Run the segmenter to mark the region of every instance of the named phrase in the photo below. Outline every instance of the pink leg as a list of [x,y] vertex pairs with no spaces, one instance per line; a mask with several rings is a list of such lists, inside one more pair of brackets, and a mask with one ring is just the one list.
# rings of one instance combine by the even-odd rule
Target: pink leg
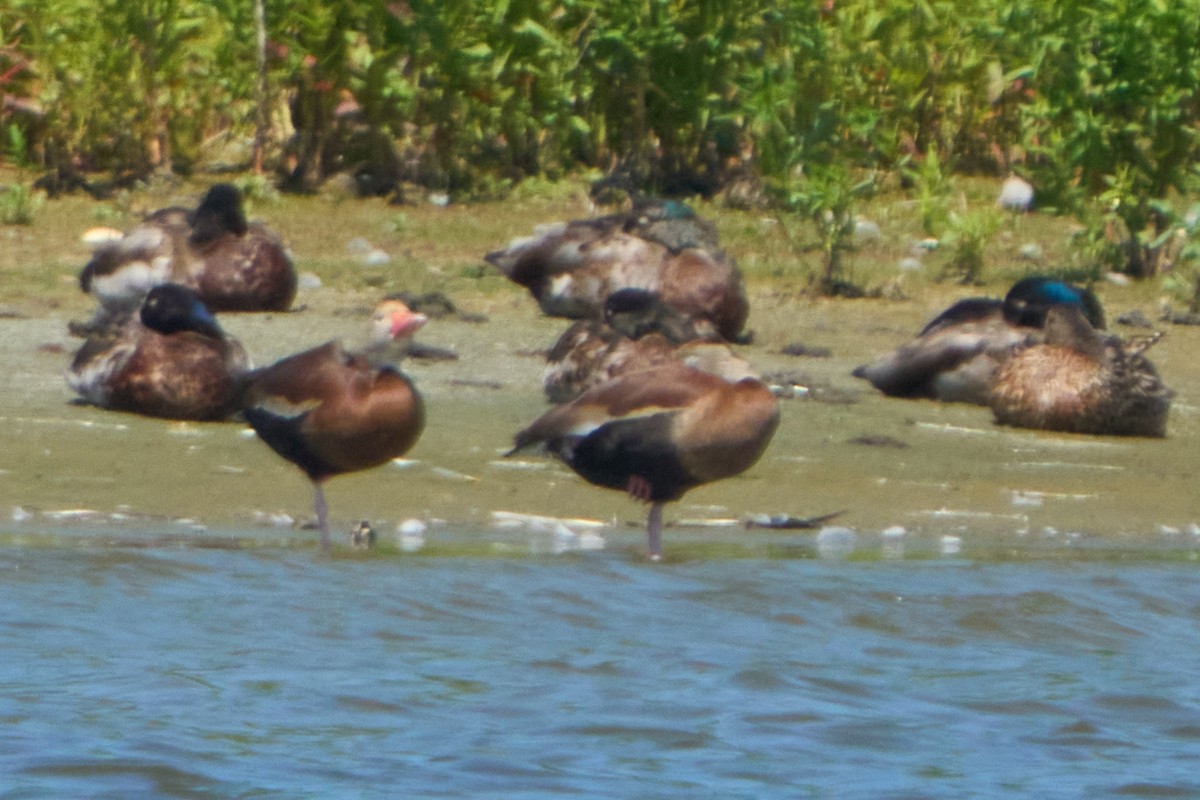
[[626,490],[631,498],[644,502],[650,502],[653,492],[653,488],[649,481],[643,477],[636,475],[631,475],[628,480]]
[[330,536],[328,526],[328,508],[321,483],[314,483],[314,506],[321,535],[321,547],[323,551],[328,551],[330,547]]
[[650,507],[647,523],[647,535],[649,556],[652,561],[660,561],[662,557],[662,544],[661,540],[663,503],[659,502],[653,502]]

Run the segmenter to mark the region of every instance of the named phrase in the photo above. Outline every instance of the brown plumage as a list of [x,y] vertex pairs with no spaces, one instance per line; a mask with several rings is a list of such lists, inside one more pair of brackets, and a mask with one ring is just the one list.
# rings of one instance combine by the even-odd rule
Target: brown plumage
[[191,290],[171,283],[156,287],[147,295],[141,309],[108,319],[106,324],[94,330],[74,356],[66,381],[85,401],[104,408],[173,419],[194,420],[217,420],[229,416],[236,408],[239,381],[247,366],[246,354],[238,342],[225,336],[206,308]]
[[548,400],[554,403],[567,402],[592,386],[608,381],[617,376],[674,361],[675,346],[660,334],[650,334],[638,339],[632,339],[622,335],[600,320],[581,320],[572,324],[560,337],[547,355],[547,361],[543,376],[543,390]]
[[599,318],[604,301],[612,292],[631,287],[652,291],[691,320],[705,334],[714,334],[731,341],[740,335],[748,317],[749,305],[739,269],[717,246],[715,228],[684,205],[670,201],[639,208],[628,214],[540,227],[533,236],[512,241],[505,249],[486,254],[485,259],[516,283],[527,288],[547,315],[576,319]]
[[1048,310],[1043,341],[1017,349],[998,369],[988,401],[998,423],[1019,427],[1101,435],[1164,436],[1172,393],[1162,382],[1152,363],[1142,353],[1159,339],[1158,335],[1128,343],[1094,330],[1078,310],[1068,307],[1056,307]]
[[605,300],[603,320],[580,320],[565,331],[548,354],[542,387],[549,400],[558,403],[569,401],[587,389],[622,375],[671,363],[683,363],[732,381],[758,376],[747,360],[736,354],[727,343],[707,340],[686,317],[652,292],[629,288],[614,293]]
[[281,311],[289,308],[297,291],[297,278],[290,255],[280,238],[263,225],[246,221],[240,191],[229,183],[212,186],[194,211],[173,206],[153,212],[121,239],[99,245],[79,276],[82,291],[94,294],[106,308],[135,306],[151,287],[167,282],[179,283],[195,291],[212,311]]
[[[379,466],[407,452],[417,442],[424,425],[423,402],[410,380],[392,366],[373,364],[369,354],[348,352],[338,342],[330,342],[250,373],[245,384],[242,413],[259,436],[276,452],[299,467],[313,483],[315,507],[323,548],[329,545],[327,509],[322,486],[325,480],[337,475]],[[377,308],[373,321],[374,340],[410,337],[427,320],[397,301],[386,301]]]
[[675,363],[657,369],[624,375],[588,390],[569,403],[556,406],[516,435],[513,452],[540,444],[592,484],[628,492],[632,497],[651,503],[647,524],[648,550],[652,559],[661,558],[662,504],[677,499],[696,486],[741,473],[759,460],[780,421],[777,401],[766,386],[752,378],[733,382]]
[[986,405],[997,368],[1019,346],[1039,342],[1048,309],[1058,306],[1077,307],[1096,328],[1104,328],[1104,315],[1098,300],[1091,291],[1045,277],[1029,277],[1016,282],[1003,300],[987,298],[970,298],[959,301],[930,321],[913,340],[871,363],[859,366],[852,374],[870,382],[885,394],[900,397],[925,397],[947,402],[963,402]]

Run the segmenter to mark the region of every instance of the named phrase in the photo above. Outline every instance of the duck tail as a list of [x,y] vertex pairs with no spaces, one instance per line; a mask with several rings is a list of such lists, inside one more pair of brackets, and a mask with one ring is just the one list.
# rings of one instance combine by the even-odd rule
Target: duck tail
[[1165,335],[1165,331],[1155,331],[1154,333],[1143,336],[1131,337],[1125,344],[1127,355],[1140,355],[1158,343]]

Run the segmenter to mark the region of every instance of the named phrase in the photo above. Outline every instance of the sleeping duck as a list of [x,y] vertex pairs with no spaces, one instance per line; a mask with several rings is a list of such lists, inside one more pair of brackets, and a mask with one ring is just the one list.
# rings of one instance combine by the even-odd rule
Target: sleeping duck
[[647,523],[647,549],[651,560],[662,558],[662,514],[665,503],[676,500],[695,487],[744,472],[762,456],[779,423],[778,401],[764,384],[752,378],[732,381],[676,363],[654,369],[625,374],[590,388],[569,403],[558,404],[517,434],[511,454],[539,445],[592,484],[625,492],[632,498],[649,504]]
[[605,298],[621,288],[640,288],[657,293],[665,303],[677,309],[703,331],[733,341],[740,336],[750,311],[741,275],[735,264],[718,247],[715,226],[678,201],[644,202],[629,213],[539,227],[532,236],[514,240],[504,249],[487,254],[484,258],[514,282],[527,288],[547,315],[576,319],[599,318]]
[[1172,392],[1166,387],[1144,352],[1162,337],[1158,334],[1125,342],[1097,331],[1076,307],[1059,305],[1048,310],[1041,341],[1019,345],[998,369],[988,399],[997,423],[1019,427],[1101,435],[1164,436]]
[[331,546],[324,483],[332,477],[376,467],[404,454],[416,443],[424,427],[424,404],[411,380],[395,366],[389,343],[407,341],[428,321],[424,315],[412,312],[403,302],[387,298],[376,306],[371,323],[371,340],[361,352],[345,348],[335,340],[285,358],[246,375],[241,402],[243,416],[264,443],[307,475],[313,487],[315,511],[323,549]]
[[84,402],[109,409],[180,420],[220,420],[234,413],[240,378],[249,365],[241,344],[225,335],[210,312],[191,289],[170,283],[151,288],[138,311],[127,313],[123,319],[111,318],[103,329],[94,331],[77,352],[67,374],[67,382]]
[[1015,346],[1038,341],[1049,309],[1061,306],[1076,308],[1087,322],[1097,328],[1105,327],[1103,311],[1093,292],[1055,279],[1033,276],[1017,282],[1003,299],[970,298],[959,301],[929,322],[912,341],[871,363],[856,368],[852,375],[867,380],[886,395],[986,405],[991,384],[997,368],[1009,355]]
[[219,183],[210,188],[194,211],[174,206],[153,212],[120,239],[98,245],[80,275],[81,289],[95,296],[108,309],[135,308],[150,289],[168,281],[193,289],[211,311],[280,311],[289,309],[297,289],[297,276],[289,253],[278,236],[261,224],[246,221],[240,191],[231,184]]
[[550,402],[566,402],[591,387],[620,375],[671,363],[683,363],[731,380],[758,376],[749,362],[735,353],[726,342],[703,337],[691,321],[652,292],[642,289],[626,288],[613,293],[605,301],[602,320],[579,320],[565,331],[548,354],[542,388]]

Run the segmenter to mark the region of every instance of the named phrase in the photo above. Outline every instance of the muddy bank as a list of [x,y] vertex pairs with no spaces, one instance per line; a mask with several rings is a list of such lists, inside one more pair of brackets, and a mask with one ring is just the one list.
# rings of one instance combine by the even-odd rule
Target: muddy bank
[[[1016,537],[1062,541],[1102,538],[1134,544],[1191,540],[1190,526],[1200,520],[1195,500],[1198,428],[1195,401],[1200,385],[1191,362],[1200,329],[1172,327],[1152,356],[1177,394],[1166,440],[1095,438],[995,428],[986,409],[883,398],[849,375],[852,367],[912,333],[943,300],[800,302],[767,290],[754,296],[752,325],[758,336],[745,353],[766,373],[787,374],[798,396],[784,402],[782,426],[762,462],[741,477],[698,489],[668,511],[668,519],[689,528],[695,522],[744,519],[751,514],[813,515],[846,510],[838,522],[869,538],[897,525],[913,536]],[[0,419],[5,429],[0,475],[6,529],[19,532],[65,524],[122,525],[112,514],[193,520],[208,531],[242,531],[303,524],[311,518],[309,485],[299,472],[276,457],[240,424],[176,424],[75,405],[61,375],[78,341],[67,336],[66,325],[81,305],[74,301],[54,310],[0,319]],[[457,350],[460,360],[406,365],[428,402],[428,427],[407,460],[374,471],[337,478],[327,488],[334,527],[345,530],[362,517],[389,533],[402,520],[415,518],[461,530],[488,529],[495,510],[640,523],[644,509],[617,494],[593,488],[548,459],[500,459],[515,430],[542,411],[539,350],[550,345],[566,323],[542,317],[523,292],[459,298],[466,309],[487,315],[486,323],[439,319],[423,330],[423,341]],[[335,336],[353,344],[365,326],[372,295],[321,288],[301,293],[298,313],[226,316],[223,322],[260,364]],[[783,355],[786,346],[798,342],[828,357]]]

